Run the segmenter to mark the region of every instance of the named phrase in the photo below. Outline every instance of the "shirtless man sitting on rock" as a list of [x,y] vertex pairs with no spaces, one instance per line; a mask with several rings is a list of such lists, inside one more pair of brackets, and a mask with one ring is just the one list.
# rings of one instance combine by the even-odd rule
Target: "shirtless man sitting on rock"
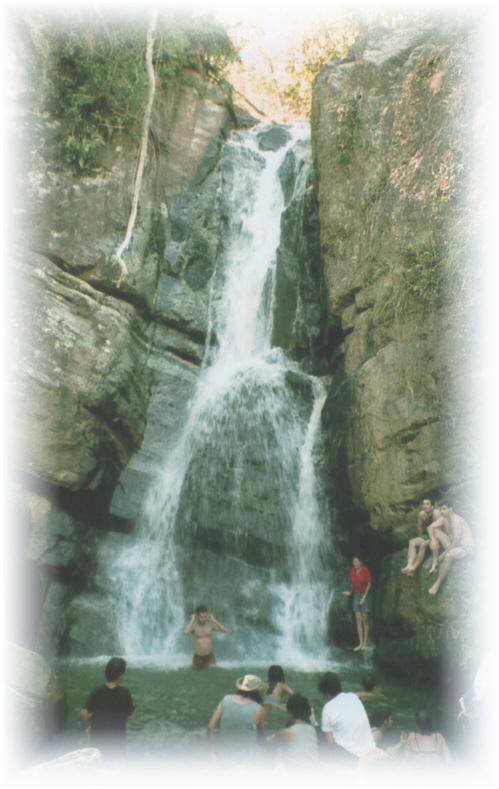
[[431,533],[429,540],[425,536],[425,530],[429,529],[434,523],[440,519],[441,512],[434,507],[430,499],[425,498],[422,503],[422,510],[419,512],[417,525],[418,537],[413,538],[409,541],[407,563],[401,572],[411,577],[422,563],[425,557],[427,548],[430,544],[431,540]]
[[[442,562],[437,579],[427,592],[433,595],[437,594],[454,561],[472,556],[474,543],[470,528],[464,518],[453,511],[452,507],[447,503],[441,503],[440,508],[440,518],[431,525],[428,530],[430,535],[430,546],[433,556],[433,563],[430,572],[435,571],[439,562]],[[443,553],[438,557],[440,547],[444,548]]]
[[185,635],[192,635],[194,640],[194,653],[192,661],[193,668],[202,669],[216,664],[216,660],[213,651],[212,632],[219,632],[226,633],[228,632],[224,626],[216,620],[203,604],[197,607],[184,631]]

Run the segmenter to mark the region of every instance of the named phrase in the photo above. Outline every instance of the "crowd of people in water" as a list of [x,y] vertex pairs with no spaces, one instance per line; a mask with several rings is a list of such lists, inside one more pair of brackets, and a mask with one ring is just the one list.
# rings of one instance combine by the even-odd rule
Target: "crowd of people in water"
[[[326,762],[343,768],[383,770],[397,763],[406,765],[445,766],[452,761],[444,735],[436,729],[431,715],[423,709],[416,714],[413,731],[401,732],[399,740],[390,743],[387,733],[393,725],[392,712],[386,696],[377,686],[375,676],[367,675],[362,678],[363,689],[356,692],[345,692],[338,673],[326,672],[319,677],[318,689],[325,701],[319,716],[315,713],[307,697],[288,685],[281,665],[271,665],[268,670],[266,681],[254,674],[246,674],[235,680],[235,687],[220,700],[207,723],[207,735],[211,753],[215,761],[221,764],[254,764],[260,760],[291,769],[316,765]],[[81,712],[91,745],[99,750],[103,759],[111,764],[122,761],[125,755],[127,721],[135,716],[135,705],[129,690],[121,684],[126,670],[124,658],[112,657],[105,667],[105,683],[91,692]],[[267,730],[269,720],[275,712],[279,712],[284,725],[271,733]]]
[[[342,766],[382,769],[396,762],[430,765],[445,765],[452,761],[445,738],[435,727],[431,715],[423,709],[416,714],[414,730],[401,732],[399,742],[390,741],[387,733],[394,723],[388,701],[372,676],[364,677],[362,691],[344,692],[338,673],[326,672],[319,678],[318,689],[326,702],[317,718],[307,697],[288,686],[281,665],[271,665],[265,681],[255,674],[245,674],[236,680],[234,689],[220,700],[207,723],[207,734],[214,756],[238,763],[253,762],[257,755],[275,758],[287,767],[304,766],[319,762],[326,755]],[[418,518],[418,535],[409,541],[407,563],[401,573],[412,577],[423,562],[429,548],[432,558],[430,574],[438,573],[429,591],[433,595],[438,592],[453,563],[472,555],[473,540],[468,523],[445,501],[435,508],[430,499],[424,499]],[[121,684],[126,668],[124,658],[113,657],[105,668],[106,683],[91,692],[81,712],[91,743],[110,759],[121,758],[125,746],[127,721],[135,716],[135,707],[130,691]],[[360,653],[368,648],[369,616],[372,611],[372,580],[370,571],[359,556],[354,556],[349,574],[350,588],[342,593],[351,598],[359,643],[352,649]],[[227,633],[227,629],[203,604],[196,608],[184,630],[185,635],[192,636],[194,645],[192,668],[201,671],[217,664],[213,648],[213,633]],[[268,718],[276,712],[287,714],[286,725],[269,735],[267,727]],[[469,697],[459,699],[459,718],[469,716]]]

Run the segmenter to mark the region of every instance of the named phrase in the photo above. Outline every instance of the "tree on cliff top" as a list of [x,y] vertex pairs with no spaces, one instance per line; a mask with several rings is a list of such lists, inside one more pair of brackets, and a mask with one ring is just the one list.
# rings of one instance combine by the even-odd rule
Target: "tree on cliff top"
[[[41,90],[41,107],[59,122],[55,137],[50,143],[55,149],[51,158],[63,168],[69,168],[77,174],[93,172],[99,165],[99,153],[115,134],[126,133],[139,142],[149,85],[145,53],[147,37],[148,15],[136,12],[121,16],[102,16],[98,11],[92,14],[83,8],[59,13],[57,17],[30,13],[27,26],[40,32],[44,41],[42,49],[46,54]],[[184,12],[158,15],[153,57],[154,70],[159,83],[166,85],[181,78],[183,71],[193,69],[204,74],[222,75],[228,64],[237,58],[237,52],[224,29],[207,15],[196,16]]]

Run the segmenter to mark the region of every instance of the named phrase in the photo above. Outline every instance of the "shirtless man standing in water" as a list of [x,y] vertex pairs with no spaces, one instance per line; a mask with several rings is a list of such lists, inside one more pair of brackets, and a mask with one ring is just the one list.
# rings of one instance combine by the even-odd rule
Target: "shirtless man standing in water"
[[216,661],[213,651],[212,632],[219,632],[226,633],[228,632],[224,626],[215,619],[205,606],[201,605],[197,607],[184,631],[185,635],[192,635],[194,640],[194,653],[192,661],[193,668],[200,669],[206,668],[211,665],[215,665]]

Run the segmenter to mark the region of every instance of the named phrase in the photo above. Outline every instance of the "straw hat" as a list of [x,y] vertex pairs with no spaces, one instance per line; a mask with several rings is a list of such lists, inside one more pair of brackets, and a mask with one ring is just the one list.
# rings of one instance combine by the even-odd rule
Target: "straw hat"
[[236,686],[238,690],[249,691],[256,691],[261,693],[265,693],[268,689],[268,684],[259,677],[255,675],[248,674],[239,678],[236,682]]

